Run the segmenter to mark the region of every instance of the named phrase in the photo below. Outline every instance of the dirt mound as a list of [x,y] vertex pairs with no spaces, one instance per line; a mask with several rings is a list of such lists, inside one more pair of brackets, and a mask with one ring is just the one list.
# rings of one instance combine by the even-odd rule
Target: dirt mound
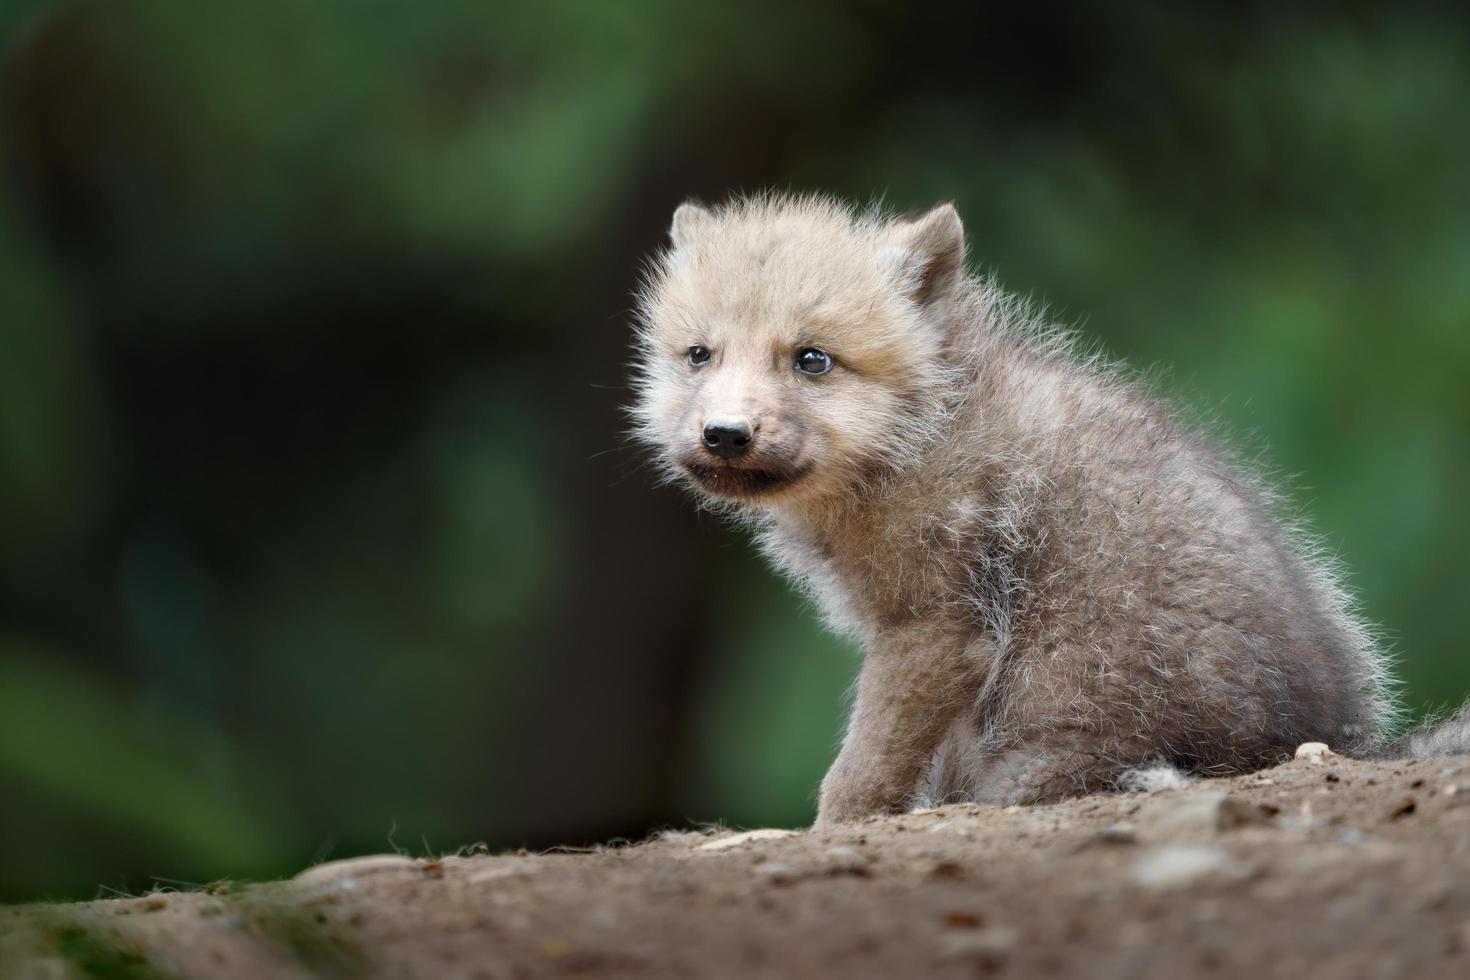
[[406,978],[563,976],[1080,976],[1095,977],[1470,977],[1470,758],[1370,764],[1328,755],[1259,773],[1143,795],[1094,797],[1038,808],[951,806],[820,833],[773,830],[668,834],[644,844],[573,853],[483,855],[426,860],[384,855],[317,866],[288,882],[69,905],[29,906],[0,911],[0,977],[365,977]]

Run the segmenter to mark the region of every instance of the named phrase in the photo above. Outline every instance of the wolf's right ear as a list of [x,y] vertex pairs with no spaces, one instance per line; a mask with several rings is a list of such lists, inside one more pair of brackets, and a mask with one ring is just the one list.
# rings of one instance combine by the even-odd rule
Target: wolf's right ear
[[674,213],[669,232],[673,247],[677,251],[689,246],[698,236],[701,228],[714,219],[712,213],[701,205],[692,201],[686,201],[679,206]]
[[964,230],[960,217],[953,203],[945,203],[935,207],[916,219],[895,221],[889,228],[882,256],[896,274],[911,299],[921,305],[929,305],[946,298],[963,273],[965,250]]

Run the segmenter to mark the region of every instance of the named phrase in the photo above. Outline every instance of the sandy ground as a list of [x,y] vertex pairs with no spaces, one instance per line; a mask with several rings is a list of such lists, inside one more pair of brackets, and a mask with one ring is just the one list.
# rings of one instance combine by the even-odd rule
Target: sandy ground
[[223,978],[300,977],[963,977],[1470,977],[1470,758],[1385,764],[1330,757],[1143,796],[1092,797],[1040,808],[947,807],[821,833],[772,830],[670,834],[643,844],[571,853],[476,855],[429,861],[382,855],[321,865],[288,882],[68,905],[0,909],[0,977]]

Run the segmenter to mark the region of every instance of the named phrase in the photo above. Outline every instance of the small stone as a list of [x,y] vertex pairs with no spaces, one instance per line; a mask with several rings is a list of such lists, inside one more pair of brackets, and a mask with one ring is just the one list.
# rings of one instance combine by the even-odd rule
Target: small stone
[[1390,813],[1389,819],[1394,820],[1398,820],[1411,815],[1415,813],[1417,809],[1417,803],[1415,799],[1411,797],[1406,797],[1396,805]]
[[418,861],[405,856],[384,854],[338,860],[316,865],[297,874],[293,880],[298,883],[311,885],[324,884],[345,878],[357,878],[388,873],[420,873],[421,867]]
[[1103,827],[1096,837],[1100,842],[1110,844],[1133,844],[1137,842],[1137,831],[1132,825],[1125,823],[1116,823]]
[[470,885],[507,877],[536,874],[544,869],[545,865],[513,857],[507,856],[489,859],[488,866],[481,861],[476,861],[476,868],[467,875],[466,880]]
[[1133,868],[1134,880],[1145,887],[1167,889],[1189,884],[1203,877],[1218,875],[1235,878],[1245,877],[1251,869],[1220,848],[1196,845],[1170,845],[1152,849],[1139,858]]
[[723,837],[698,846],[694,850],[704,852],[712,852],[721,851],[741,846],[748,843],[755,843],[786,838],[798,834],[793,830],[768,828],[752,830]]
[[1149,829],[1166,837],[1171,836],[1228,831],[1246,826],[1264,824],[1279,812],[1279,808],[1250,802],[1222,792],[1197,792],[1156,798],[1148,803],[1139,815],[1141,823],[1146,823]]
[[1334,754],[1328,745],[1322,742],[1307,742],[1299,745],[1295,752],[1294,759],[1299,760],[1307,760],[1320,764],[1325,758]]
[[964,911],[949,911],[944,918],[945,927],[971,929],[979,927],[981,921],[979,917],[973,913]]
[[859,860],[838,862],[829,865],[822,869],[822,873],[834,877],[839,877],[843,876],[859,878],[867,878],[872,876],[867,862]]
[[1019,941],[1019,934],[1012,928],[996,926],[986,928],[958,930],[946,933],[941,948],[941,957],[954,960],[970,960],[987,969],[997,969],[1008,960]]

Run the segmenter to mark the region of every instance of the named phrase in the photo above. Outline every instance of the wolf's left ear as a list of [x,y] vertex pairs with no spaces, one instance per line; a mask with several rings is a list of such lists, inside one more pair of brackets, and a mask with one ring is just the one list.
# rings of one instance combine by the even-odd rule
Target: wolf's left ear
[[672,245],[676,251],[687,247],[698,237],[700,229],[712,220],[713,216],[710,211],[694,201],[686,201],[679,206],[674,213],[669,232]]
[[964,266],[965,244],[963,225],[954,204],[948,201],[935,207],[916,219],[895,221],[889,228],[882,255],[898,276],[909,297],[921,305],[929,305],[945,298],[960,279]]

